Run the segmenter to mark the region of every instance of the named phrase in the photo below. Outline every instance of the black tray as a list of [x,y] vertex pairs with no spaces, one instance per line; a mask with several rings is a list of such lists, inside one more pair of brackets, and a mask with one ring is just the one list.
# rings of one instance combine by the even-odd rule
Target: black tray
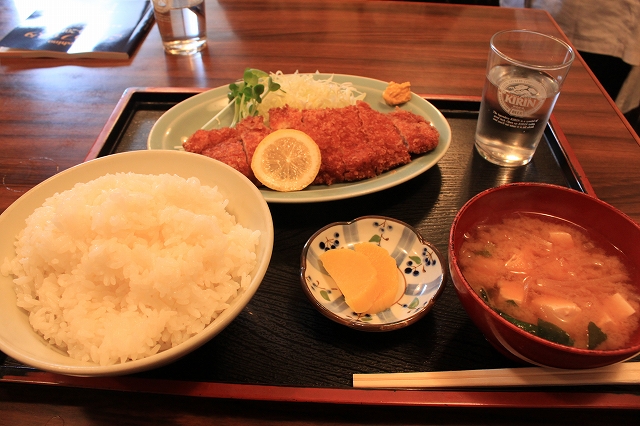
[[[460,405],[527,406],[605,405],[605,399],[594,397],[603,394],[609,407],[640,406],[640,388],[629,386],[593,386],[562,389],[563,398],[547,398],[559,389],[487,389],[435,391],[368,391],[352,389],[352,374],[369,373],[505,368],[521,366],[504,357],[491,347],[465,313],[450,281],[430,314],[407,328],[385,333],[370,333],[354,330],[330,321],[314,309],[304,295],[299,278],[300,256],[303,245],[314,232],[330,222],[345,221],[371,214],[394,217],[413,226],[446,255],[450,226],[457,211],[468,199],[485,189],[509,182],[544,182],[563,186],[590,193],[591,188],[557,125],[552,119],[531,164],[517,168],[501,168],[488,163],[477,154],[473,145],[479,104],[478,100],[428,99],[446,116],[452,129],[452,142],[449,150],[437,165],[421,175],[394,188],[351,199],[308,204],[270,204],[275,230],[275,242],[271,264],[257,293],[244,310],[225,330],[198,350],[165,367],[127,377],[114,379],[71,378],[39,372],[0,354],[0,375],[4,381],[39,382],[76,386],[236,398],[367,403],[448,405],[454,400]],[[153,124],[171,106],[199,92],[193,89],[133,89],[126,92],[86,159],[146,148],[147,136]],[[574,398],[585,393],[593,394],[588,400]],[[621,399],[611,400],[617,394]]]

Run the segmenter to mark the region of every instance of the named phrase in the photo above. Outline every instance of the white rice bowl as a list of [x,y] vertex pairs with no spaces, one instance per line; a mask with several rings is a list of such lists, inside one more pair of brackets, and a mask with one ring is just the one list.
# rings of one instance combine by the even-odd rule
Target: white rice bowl
[[168,151],[137,151],[112,155],[85,163],[60,173],[37,186],[11,205],[0,217],[4,237],[0,241],[0,262],[3,266],[0,281],[0,350],[21,362],[45,370],[64,374],[89,376],[125,374],[156,367],[172,361],[202,345],[226,327],[244,308],[259,286],[269,262],[273,244],[273,227],[268,207],[257,188],[246,178],[226,165],[200,155]]

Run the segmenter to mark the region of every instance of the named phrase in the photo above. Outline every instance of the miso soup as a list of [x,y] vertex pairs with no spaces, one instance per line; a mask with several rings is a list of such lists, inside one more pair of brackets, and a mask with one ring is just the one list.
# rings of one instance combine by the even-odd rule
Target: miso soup
[[475,291],[500,315],[528,332],[557,343],[584,349],[615,350],[624,346],[638,326],[640,314],[640,295],[635,284],[638,278],[636,271],[621,252],[600,236],[592,235],[574,224],[547,215],[528,213],[513,213],[498,219],[480,223],[467,233],[459,254],[462,273]]

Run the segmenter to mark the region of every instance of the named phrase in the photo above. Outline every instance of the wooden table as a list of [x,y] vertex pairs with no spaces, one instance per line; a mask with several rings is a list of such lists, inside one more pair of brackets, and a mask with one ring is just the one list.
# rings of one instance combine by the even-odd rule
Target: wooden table
[[[157,30],[154,26],[133,58],[128,61],[29,59],[1,59],[0,68],[0,208],[2,212],[25,191],[50,176],[83,161],[127,87],[161,87],[208,88],[222,86],[238,78],[246,66],[271,71],[326,72],[364,76],[387,81],[411,81],[413,91],[432,99],[478,99],[483,85],[489,37],[500,29],[527,28],[562,37],[561,31],[545,11],[405,2],[368,1],[288,0],[273,1],[207,0],[208,47],[202,54],[190,57],[165,56]],[[410,407],[375,405],[364,406],[315,403],[272,402],[178,396],[10,383],[0,383],[0,424],[134,424],[157,423],[180,424],[281,424],[297,422],[303,424],[402,424],[431,423],[514,424],[514,418],[523,414],[528,422],[553,422],[571,417],[587,423],[624,421],[629,411],[529,410],[513,408],[499,409],[478,402],[478,408],[454,409],[455,401]],[[640,222],[640,140],[579,58],[573,65],[553,113],[596,195]],[[37,2],[0,1],[0,37],[12,29]]]

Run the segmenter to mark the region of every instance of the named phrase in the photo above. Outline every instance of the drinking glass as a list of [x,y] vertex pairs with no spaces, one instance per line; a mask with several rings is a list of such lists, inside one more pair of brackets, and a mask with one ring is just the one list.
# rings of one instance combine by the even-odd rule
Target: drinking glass
[[167,53],[181,55],[188,55],[196,53],[202,50],[206,45],[206,30],[205,7],[204,0],[152,0],[153,2],[155,19],[161,36],[164,48]]
[[475,137],[475,147],[481,156],[492,163],[503,166],[521,166],[530,162],[538,145],[575,55],[573,48],[560,39],[540,33],[526,30],[506,30],[494,34],[491,39],[484,87]]

